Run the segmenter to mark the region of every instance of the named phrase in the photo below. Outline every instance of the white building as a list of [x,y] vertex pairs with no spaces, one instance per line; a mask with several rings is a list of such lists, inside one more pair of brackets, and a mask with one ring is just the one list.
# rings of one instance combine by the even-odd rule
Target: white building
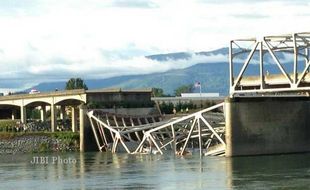
[[199,97],[204,98],[218,97],[220,96],[219,93],[181,93],[181,97],[188,98],[201,98]]

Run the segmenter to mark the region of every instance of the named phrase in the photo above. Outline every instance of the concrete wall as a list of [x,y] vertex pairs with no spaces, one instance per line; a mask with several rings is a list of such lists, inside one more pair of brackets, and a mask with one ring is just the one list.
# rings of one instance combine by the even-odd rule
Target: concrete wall
[[102,93],[98,92],[99,93],[88,93],[87,96],[87,101],[106,102],[116,102],[123,101],[146,102],[151,101],[151,92],[109,92]]
[[268,97],[246,98],[240,98],[226,99],[225,103],[226,119],[226,141],[227,145],[226,152],[226,156],[254,155],[263,154],[276,154],[283,153],[306,152],[310,151],[310,98],[292,97]]
[[114,109],[96,109],[98,110],[109,113],[113,114],[135,116],[151,116],[155,115],[156,116],[160,115],[159,111],[155,108],[118,108]]
[[200,98],[175,97],[152,97],[151,99],[154,101],[158,102],[160,104],[164,103],[168,104],[171,103],[176,106],[177,104],[182,103],[191,103],[196,106],[199,107],[200,107],[202,103],[203,106],[209,105],[211,103],[213,103],[218,104],[223,102],[225,98],[223,97],[205,98],[205,97],[200,99]]

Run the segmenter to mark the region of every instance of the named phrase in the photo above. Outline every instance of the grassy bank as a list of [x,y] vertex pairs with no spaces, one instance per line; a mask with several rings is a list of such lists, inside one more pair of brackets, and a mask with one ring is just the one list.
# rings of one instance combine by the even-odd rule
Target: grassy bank
[[0,142],[2,142],[3,147],[0,147],[0,154],[7,152],[11,153],[20,152],[30,152],[34,153],[43,152],[60,152],[75,151],[79,151],[79,133],[73,132],[17,132],[19,133],[13,132],[0,132]]

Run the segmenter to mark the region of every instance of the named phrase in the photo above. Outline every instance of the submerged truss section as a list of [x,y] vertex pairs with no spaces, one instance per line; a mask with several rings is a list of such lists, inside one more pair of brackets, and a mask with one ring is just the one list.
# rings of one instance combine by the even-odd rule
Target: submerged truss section
[[[310,32],[305,32],[303,33],[297,33],[286,35],[270,36],[266,36],[259,40],[255,38],[247,39],[242,39],[232,40],[230,43],[229,53],[230,83],[230,95],[232,96],[250,94],[268,93],[272,94],[300,92],[305,92],[310,90],[310,79],[309,68],[310,64],[309,59],[310,37]],[[269,73],[267,67],[271,64],[276,65],[277,71],[276,73]],[[250,65],[258,69],[249,69]],[[240,66],[240,62],[244,63]],[[247,71],[249,74],[245,75]]]
[[216,155],[225,153],[225,143],[224,139],[225,127],[223,122],[223,118],[218,118],[219,116],[215,114],[210,115],[206,114],[212,111],[223,108],[224,103],[222,103],[211,107],[189,115],[175,120],[149,130],[143,134],[144,136],[140,144],[136,149],[135,153],[147,153],[155,151],[161,154],[168,150],[171,150],[177,154],[182,155],[191,154],[195,149],[199,151],[200,155]]
[[145,116],[129,116],[117,115],[103,112],[99,110],[94,110],[87,113],[95,138],[99,151],[110,151],[114,153],[118,150],[125,151],[128,153],[132,152],[141,140],[145,131],[153,128],[158,125],[162,124],[160,117],[150,116],[149,117]]
[[[99,114],[94,111],[90,111],[88,115],[97,144],[100,151],[110,151],[114,153],[120,151],[124,151],[128,153],[155,153],[163,154],[166,152],[172,152],[179,155],[191,154],[193,151],[197,151],[202,155],[223,155],[225,152],[225,136],[224,114],[224,103],[222,103],[211,107],[183,117],[177,118],[173,118],[167,121],[162,121],[158,118],[152,117],[140,117],[120,116],[104,114]],[[212,112],[220,110],[222,112]]]

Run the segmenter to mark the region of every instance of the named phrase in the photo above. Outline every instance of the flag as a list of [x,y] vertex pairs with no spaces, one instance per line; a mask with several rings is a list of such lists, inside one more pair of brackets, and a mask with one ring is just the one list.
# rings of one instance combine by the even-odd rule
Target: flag
[[198,81],[196,81],[194,85],[195,88],[201,87],[201,83]]

